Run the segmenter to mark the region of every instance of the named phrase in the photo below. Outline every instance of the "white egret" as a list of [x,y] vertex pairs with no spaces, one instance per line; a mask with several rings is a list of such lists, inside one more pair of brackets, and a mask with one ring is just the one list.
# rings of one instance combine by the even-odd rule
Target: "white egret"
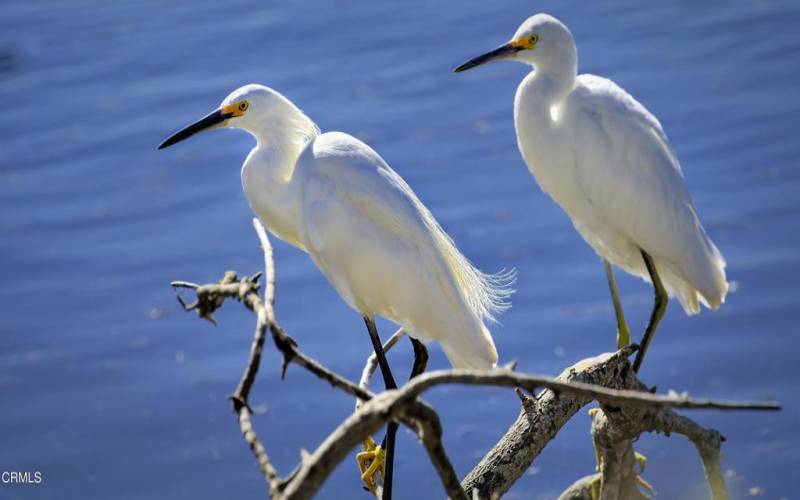
[[655,291],[655,304],[634,364],[638,371],[656,328],[665,311],[669,296],[676,296],[687,314],[699,313],[700,303],[715,310],[723,303],[728,289],[725,273],[725,261],[702,227],[684,182],[679,163],[658,120],[637,101],[611,80],[588,74],[577,75],[577,52],[574,38],[566,26],[552,16],[539,14],[526,19],[509,42],[456,68],[460,72],[495,60],[512,60],[533,66],[534,70],[525,77],[515,93],[514,114],[518,146],[525,161],[541,188],[555,200],[567,214],[582,237],[603,259],[617,319],[619,346],[630,344],[630,336],[619,300],[611,264],[653,283]]
[[[316,124],[282,94],[261,85],[246,85],[232,92],[215,111],[165,140],[158,148],[163,149],[206,129],[226,127],[248,131],[257,141],[241,169],[242,184],[251,208],[275,236],[306,252],[347,304],[363,316],[388,390],[396,387],[373,318],[379,315],[402,326],[412,338],[439,342],[453,367],[487,369],[496,366],[497,351],[485,321],[507,307],[511,274],[487,275],[472,266],[403,179],[370,147],[350,135],[338,132],[321,133]],[[390,498],[393,445],[397,424],[390,424],[385,449],[372,450],[374,459],[386,461],[383,498]]]

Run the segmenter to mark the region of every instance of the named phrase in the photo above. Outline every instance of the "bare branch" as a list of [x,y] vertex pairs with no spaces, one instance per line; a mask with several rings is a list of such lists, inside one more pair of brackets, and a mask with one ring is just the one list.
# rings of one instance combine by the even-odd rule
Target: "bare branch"
[[479,498],[490,498],[504,494],[524,472],[563,426],[579,409],[595,399],[612,406],[628,408],[626,412],[633,408],[668,407],[694,409],[706,408],[721,410],[779,410],[781,405],[774,403],[735,403],[702,399],[696,400],[683,396],[679,397],[657,396],[644,391],[623,390],[633,387],[640,388],[645,387],[639,382],[634,386],[627,382],[630,365],[627,359],[636,348],[627,347],[614,354],[607,354],[584,360],[567,369],[556,379],[544,380],[540,377],[499,373],[492,376],[498,384],[522,387],[530,391],[535,387],[550,388],[535,399],[518,392],[524,398],[518,417],[498,443],[492,448],[461,483],[469,494],[476,492]]
[[[244,437],[255,457],[261,471],[267,481],[271,495],[275,496],[279,493],[281,486],[281,481],[278,473],[272,464],[263,445],[258,438],[250,418],[252,411],[249,404],[249,395],[259,368],[268,322],[268,312],[264,304],[270,304],[270,310],[272,301],[268,300],[262,303],[258,300],[256,280],[249,280],[250,287],[246,287],[245,293],[251,308],[256,311],[257,317],[256,328],[248,362],[240,382],[231,398],[234,410],[238,414],[240,429]],[[258,233],[265,256],[265,261],[267,292],[274,290],[274,269],[271,246],[262,228]],[[228,281],[236,277],[225,274]],[[245,303],[245,298],[240,299]]]
[[274,260],[273,249],[265,229],[258,218],[253,218],[252,223],[258,236],[264,256],[265,265],[266,281],[264,300],[270,306],[268,311],[273,315],[268,317],[269,322],[274,320],[274,310],[272,309],[275,299],[275,281],[276,283]]
[[399,397],[406,398],[414,397],[435,386],[446,384],[479,385],[502,387],[521,387],[531,391],[537,388],[545,388],[555,392],[585,399],[596,400],[608,405],[631,407],[665,407],[689,409],[741,410],[759,410],[774,411],[782,409],[780,404],[775,402],[740,402],[690,398],[685,395],[676,396],[670,395],[662,396],[642,391],[623,389],[612,389],[589,383],[559,380],[551,377],[522,374],[501,370],[486,371],[464,370],[442,370],[427,373],[415,378],[399,391]]
[[[672,408],[730,410],[776,410],[781,408],[777,403],[719,401],[678,396],[659,396],[646,391],[631,370],[627,358],[636,350],[635,346],[579,362],[556,378],[515,373],[508,369],[489,371],[448,370],[419,375],[399,389],[374,395],[367,389],[376,364],[372,356],[368,359],[358,385],[333,372],[300,351],[295,341],[280,328],[274,314],[275,280],[272,250],[264,227],[254,218],[254,224],[264,252],[266,276],[265,299],[259,298],[259,274],[240,279],[231,271],[217,284],[203,285],[187,282],[174,282],[173,287],[194,290],[196,301],[188,305],[178,297],[186,311],[194,311],[202,318],[213,321],[213,313],[229,298],[235,298],[257,314],[257,323],[247,367],[231,400],[239,418],[240,430],[256,458],[273,498],[309,498],[315,494],[341,460],[368,436],[390,421],[397,420],[416,430],[448,495],[461,500],[471,497],[492,498],[501,495],[522,475],[532,461],[579,408],[593,400],[599,401],[605,410],[628,419],[638,419],[639,427],[619,427],[638,430],[635,436],[620,433],[613,442],[621,443],[646,431],[682,433],[693,442],[700,453],[714,498],[726,498],[719,461],[720,435],[672,412]],[[298,365],[358,400],[355,412],[339,425],[312,454],[306,454],[290,477],[281,479],[253,429],[248,399],[257,374],[267,329],[284,358],[283,374],[289,363]],[[441,441],[442,427],[436,412],[418,398],[427,390],[444,384],[482,385],[514,388],[522,401],[520,415],[506,434],[460,484]],[[387,342],[385,350],[390,349],[404,334],[400,329]],[[531,393],[538,388],[548,389],[537,397],[528,396],[521,389]],[[609,429],[616,431],[619,426],[613,417]],[[578,493],[585,479],[576,483],[574,491]]]
[[597,500],[597,494],[592,491],[601,480],[602,476],[600,473],[595,473],[581,478],[576,481],[563,492],[559,495],[558,500]]
[[591,412],[592,416],[592,437],[596,452],[598,452],[601,481],[599,486],[600,500],[622,500],[647,499],[640,491],[639,486],[635,452],[633,448],[633,442],[641,432],[637,433],[626,424],[633,422],[637,422],[642,413],[638,409],[626,412],[607,412],[595,407]]
[[[654,406],[621,410],[601,404],[601,408],[592,409],[592,437],[599,459],[600,474],[579,480],[560,496],[560,500],[592,496],[591,488],[599,486],[599,499],[635,499],[648,498],[640,490],[642,486],[649,488],[648,484],[638,477],[635,454],[633,444],[643,432],[659,432],[669,436],[672,432],[688,437],[699,451],[713,500],[722,500],[728,498],[720,461],[720,449],[724,438],[715,430],[705,429],[687,417],[675,413],[671,408]],[[632,371],[628,371],[622,381],[629,388],[645,389],[644,385],[637,379]]]
[[652,418],[645,421],[645,430],[662,433],[668,436],[672,433],[680,434],[688,438],[695,446],[701,459],[712,499],[717,500],[727,499],[728,495],[722,471],[721,460],[721,446],[725,439],[717,430],[703,428],[691,419],[668,410],[664,409],[653,413]]
[[[456,383],[460,384],[519,387],[531,390],[537,387],[552,389],[537,400],[536,405],[557,399],[564,400],[577,411],[579,407],[593,399],[620,406],[642,408],[675,406],[690,409],[742,409],[773,410],[777,405],[770,403],[737,403],[696,400],[686,397],[658,396],[645,392],[610,389],[581,382],[557,380],[552,378],[491,371],[484,372],[461,370],[453,370],[428,373],[415,378],[401,388],[384,392],[368,401],[333,432],[311,456],[284,491],[287,497],[305,498],[314,494],[336,465],[355,446],[391,419],[398,419],[409,425],[414,425],[414,421],[408,422],[410,408],[419,403],[417,397],[426,390],[439,385]],[[492,476],[487,468],[479,471],[479,477],[475,479],[468,477],[462,483],[465,491],[470,492],[477,488],[479,498],[490,498],[494,495],[503,493],[524,471],[529,463],[522,468],[516,467],[509,468],[507,462],[493,471],[509,471],[509,475],[485,495],[481,490],[482,482],[478,480]],[[544,440],[540,440],[540,451],[563,424],[550,427],[551,434]],[[606,362],[631,352],[623,348],[620,352],[605,356]],[[520,439],[514,443],[517,447],[524,445],[524,441]],[[496,489],[500,485],[506,486],[504,491]],[[623,356],[626,370],[630,365]],[[541,425],[541,419],[537,415],[534,419]],[[554,389],[562,395],[555,396]]]
[[442,429],[438,414],[425,404],[417,404],[408,409],[406,414],[419,423],[418,433],[427,451],[432,464],[439,475],[443,488],[451,500],[469,500],[461,485],[459,479],[447,454],[444,449],[442,441]]
[[284,374],[286,366],[290,363],[300,366],[328,383],[333,387],[341,390],[350,395],[360,399],[367,400],[371,399],[374,395],[370,392],[363,389],[351,381],[327,368],[312,358],[300,351],[296,343],[275,321],[270,324],[271,333],[276,346],[282,353],[284,357]]
[[[518,395],[525,398],[515,421],[504,435],[462,482],[465,490],[470,493],[475,492],[478,498],[496,498],[504,494],[528,468],[533,461],[580,408],[592,401],[588,397],[560,397],[551,391],[544,391],[535,399],[519,392]],[[603,355],[581,361],[563,371],[555,380],[566,381],[576,381],[614,388],[623,388],[620,377],[630,369],[630,364],[627,358],[633,353],[634,348],[627,348],[612,355]]]
[[245,440],[251,449],[255,457],[259,467],[267,482],[272,497],[277,497],[282,486],[282,482],[277,471],[272,464],[265,449],[256,434],[251,421],[251,413],[247,406],[243,406],[238,412],[239,422],[241,431]]

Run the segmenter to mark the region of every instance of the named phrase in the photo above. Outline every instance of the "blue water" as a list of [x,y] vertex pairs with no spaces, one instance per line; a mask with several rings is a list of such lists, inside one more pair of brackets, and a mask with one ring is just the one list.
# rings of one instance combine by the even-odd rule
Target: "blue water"
[[[234,303],[220,311],[216,328],[182,312],[168,284],[173,279],[214,282],[227,268],[250,274],[263,265],[237,171],[253,140],[235,131],[212,132],[160,153],[154,147],[175,129],[213,109],[232,88],[254,81],[273,86],[298,104],[325,130],[344,130],[369,142],[409,182],[470,259],[487,272],[514,265],[520,271],[514,306],[493,329],[502,361],[518,359],[521,370],[553,375],[580,358],[613,349],[614,321],[601,264],[557,207],[539,191],[516,151],[511,100],[525,67],[504,63],[454,76],[453,66],[507,38],[533,9],[551,12],[571,26],[579,45],[581,70],[612,77],[658,115],[683,163],[686,179],[705,226],[728,260],[729,277],[737,288],[720,311],[689,318],[673,302],[652,347],[642,374],[647,383],[710,397],[782,400],[786,409],[780,414],[693,413],[694,418],[725,433],[724,464],[734,496],[746,498],[755,487],[767,498],[796,497],[800,408],[797,398],[800,209],[799,130],[800,5],[793,1],[711,2],[396,2],[330,2],[322,0],[274,3],[43,1],[6,0],[0,10],[0,127],[3,153],[0,159],[0,339],[0,470],[41,471],[42,485],[0,485],[0,498],[256,498],[266,489],[225,400],[237,382],[250,345],[253,317]],[[306,351],[349,378],[356,378],[370,349],[360,318],[345,306],[305,255],[277,240],[278,318]],[[352,408],[352,401],[293,367],[281,382],[278,357],[270,346],[253,395],[257,428],[279,469],[286,474],[298,460],[300,448],[313,449]],[[446,388],[428,394],[445,424],[445,444],[460,474],[465,474],[515,419],[519,402],[509,390]],[[551,498],[593,467],[587,415],[576,416],[510,492],[508,498]],[[703,497],[704,487],[699,461],[685,439],[644,436],[636,447],[651,459],[645,476],[664,498]],[[438,482],[414,436],[401,432],[396,470],[397,498],[438,498]],[[629,323],[639,333],[649,313],[651,291],[644,283],[618,274]],[[354,460],[345,461],[319,496],[362,499]],[[411,361],[406,344],[389,358],[399,374]],[[432,347],[432,368],[447,365],[438,347]]]

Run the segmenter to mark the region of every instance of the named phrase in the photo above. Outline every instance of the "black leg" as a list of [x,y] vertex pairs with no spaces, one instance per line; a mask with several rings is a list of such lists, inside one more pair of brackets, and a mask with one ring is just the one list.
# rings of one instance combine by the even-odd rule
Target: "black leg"
[[[399,426],[397,422],[391,421],[387,427],[387,433],[384,439],[384,445],[386,452],[386,458],[382,500],[391,500],[392,496],[392,484],[394,453],[396,434]],[[388,390],[398,388],[390,370],[374,320],[366,315],[364,318],[382,374],[384,380],[385,388]]]
[[386,390],[398,388],[396,384],[388,364],[377,329],[377,328],[373,319],[365,316],[364,320],[366,324],[377,360],[383,377]]
[[665,313],[668,301],[668,296],[659,277],[652,259],[644,250],[640,250],[654,288],[655,296],[653,309],[638,352],[633,365],[634,372],[638,373],[640,367],[658,324]]
[[411,342],[414,350],[414,362],[409,379],[412,379],[425,371],[429,358],[427,349],[423,343],[416,339],[409,336]]

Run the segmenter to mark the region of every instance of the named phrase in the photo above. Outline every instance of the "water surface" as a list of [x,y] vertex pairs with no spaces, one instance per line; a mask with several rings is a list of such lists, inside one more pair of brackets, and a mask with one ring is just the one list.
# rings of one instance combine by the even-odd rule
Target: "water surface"
[[[727,435],[723,462],[736,497],[762,491],[765,499],[794,496],[798,466],[797,325],[800,212],[798,157],[800,8],[794,1],[722,2],[508,2],[226,2],[6,1],[0,12],[0,89],[3,156],[0,160],[0,259],[5,286],[0,287],[0,406],[0,470],[41,470],[44,485],[0,486],[0,498],[256,498],[266,489],[225,400],[236,384],[249,349],[253,318],[234,303],[218,313],[216,328],[180,311],[168,283],[174,279],[213,282],[228,268],[251,274],[263,265],[237,171],[253,139],[232,131],[210,133],[162,153],[154,148],[168,133],[211,110],[233,87],[252,82],[269,84],[300,105],[325,130],[344,130],[369,142],[413,187],[469,258],[487,272],[514,265],[520,271],[514,306],[493,329],[502,362],[518,358],[521,370],[553,375],[576,360],[613,348],[614,321],[601,264],[555,205],[539,191],[516,151],[512,117],[513,92],[526,70],[520,65],[500,64],[456,76],[450,70],[465,59],[505,40],[534,8],[555,14],[571,27],[579,45],[581,71],[611,76],[659,117],[681,159],[688,185],[706,228],[726,257],[736,290],[719,312],[688,318],[672,303],[642,372],[647,383],[710,397],[783,400],[782,414],[694,413],[695,418]],[[276,240],[279,320],[306,351],[346,376],[356,379],[370,348],[360,318],[345,306],[304,254]],[[260,411],[255,424],[280,471],[288,472],[298,460],[300,448],[313,449],[352,408],[352,402],[295,368],[280,382],[277,355],[269,348],[251,401]],[[445,423],[445,444],[460,474],[465,474],[513,421],[519,404],[511,391],[453,388],[438,389],[427,396]],[[553,498],[576,478],[593,470],[588,416],[577,416],[509,494],[509,498]],[[705,492],[699,462],[685,439],[644,436],[636,447],[650,458],[646,476],[662,498],[685,498]],[[396,473],[398,498],[430,498],[439,485],[421,449],[407,432],[400,437]],[[648,316],[652,291],[641,281],[619,276],[628,321],[638,333]],[[338,468],[320,497],[361,497],[354,460]],[[389,358],[398,372],[411,361],[406,344]],[[432,368],[447,366],[439,349],[432,348]]]

